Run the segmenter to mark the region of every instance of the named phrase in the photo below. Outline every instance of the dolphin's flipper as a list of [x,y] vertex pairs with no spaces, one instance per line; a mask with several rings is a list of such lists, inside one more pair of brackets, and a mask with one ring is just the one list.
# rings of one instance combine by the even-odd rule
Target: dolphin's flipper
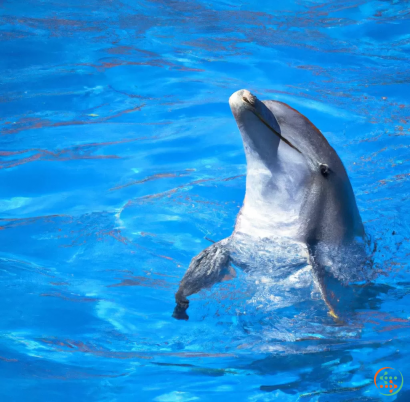
[[328,309],[328,314],[334,318],[335,320],[340,321],[341,319],[336,311],[336,306],[337,302],[333,299],[331,291],[327,285],[328,281],[326,269],[317,260],[312,253],[312,250],[309,246],[309,261],[308,261],[312,268],[314,279],[317,285],[322,298],[326,305]]
[[189,306],[189,302],[187,297],[198,292],[204,288],[209,288],[216,283],[224,280],[225,275],[230,273],[229,268],[230,256],[228,246],[229,238],[214,244],[204,250],[199,254],[193,258],[188,269],[180,283],[179,288],[175,295],[177,305],[174,310],[173,315],[174,318],[187,320],[189,318],[186,311]]
[[319,266],[315,264],[312,267],[316,283],[319,289],[320,294],[328,309],[328,314],[336,320],[340,320],[339,316],[335,310],[335,303],[331,300],[325,280],[325,276],[324,269]]

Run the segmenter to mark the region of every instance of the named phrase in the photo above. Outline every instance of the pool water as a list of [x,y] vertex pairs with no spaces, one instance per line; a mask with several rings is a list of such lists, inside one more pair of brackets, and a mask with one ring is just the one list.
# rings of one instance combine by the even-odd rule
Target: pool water
[[[405,1],[233,1],[167,0],[117,1],[7,0],[0,2],[0,135],[0,230],[1,329],[0,334],[0,400],[17,402],[240,401],[410,401],[410,334],[410,198],[409,3]],[[174,294],[191,258],[212,243],[230,235],[244,196],[246,166],[241,139],[228,105],[229,95],[245,87],[260,98],[284,101],[304,114],[320,129],[340,155],[349,174],[368,236],[376,244],[373,285],[343,325],[335,323],[317,301],[293,302],[292,295],[255,286],[257,280],[244,274],[192,297],[189,322],[173,320]],[[397,395],[383,396],[373,382],[376,372],[386,366],[403,373],[403,387]]]

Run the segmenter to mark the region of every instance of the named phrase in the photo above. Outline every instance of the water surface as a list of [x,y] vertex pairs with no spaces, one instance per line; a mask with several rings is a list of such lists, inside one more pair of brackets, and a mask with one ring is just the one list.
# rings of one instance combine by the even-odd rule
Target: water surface
[[[178,1],[50,0],[21,2],[8,0],[0,1],[0,140],[0,226],[1,312],[0,347],[1,401],[94,401],[98,402],[159,401],[385,401],[372,382],[377,370],[388,365],[404,373],[404,389],[388,400],[409,401],[410,254],[409,199],[410,184],[409,26],[410,10],[408,1]],[[307,116],[325,135],[341,156],[350,176],[367,233],[376,241],[374,291],[354,312],[345,326],[336,325],[315,302],[277,306],[277,295],[265,292],[252,299],[242,277],[193,297],[188,323],[171,319],[176,288],[192,258],[204,248],[230,234],[243,199],[246,167],[241,139],[227,102],[230,95],[240,88],[248,88],[260,98],[284,101]]]

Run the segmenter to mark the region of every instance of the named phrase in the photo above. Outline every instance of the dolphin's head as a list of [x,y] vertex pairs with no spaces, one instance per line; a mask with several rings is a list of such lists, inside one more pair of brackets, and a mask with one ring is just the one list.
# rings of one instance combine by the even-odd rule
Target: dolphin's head
[[[289,151],[287,157],[298,160],[302,157],[308,170],[326,175],[329,167],[328,162],[337,155],[320,131],[304,116],[286,104],[276,101],[261,101],[247,89],[236,91],[229,99],[230,107],[242,136],[246,153],[251,164],[257,159],[267,167],[276,166],[277,160],[281,156],[277,153]],[[334,168],[339,169],[341,164],[340,159],[337,158],[337,164]]]
[[325,240],[337,241],[363,235],[363,229],[352,188],[345,169],[338,155],[318,129],[304,116],[286,104],[276,101],[260,101],[246,89],[235,92],[229,99],[230,107],[242,136],[248,167],[246,200],[254,210],[266,211],[270,204],[276,212],[276,216],[286,216],[292,214],[294,221],[298,221],[298,237],[308,242],[313,243]]

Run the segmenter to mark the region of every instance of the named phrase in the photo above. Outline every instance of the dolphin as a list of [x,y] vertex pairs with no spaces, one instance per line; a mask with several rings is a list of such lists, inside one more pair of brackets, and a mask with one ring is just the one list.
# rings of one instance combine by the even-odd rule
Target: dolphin
[[351,244],[364,244],[365,233],[351,184],[342,161],[323,135],[309,119],[285,103],[273,100],[261,101],[247,90],[236,91],[229,99],[229,105],[241,134],[247,163],[246,192],[243,205],[237,217],[235,227],[231,236],[213,244],[192,259],[175,295],[176,305],[173,316],[178,319],[188,319],[186,312],[189,305],[187,297],[235,275],[231,264],[246,269],[244,250],[238,253],[236,244],[245,238],[250,249],[257,242],[279,236],[298,242],[305,248],[307,262],[311,266],[313,277],[329,313],[334,319],[338,319],[337,302],[327,284],[333,281],[331,256],[346,252]]

